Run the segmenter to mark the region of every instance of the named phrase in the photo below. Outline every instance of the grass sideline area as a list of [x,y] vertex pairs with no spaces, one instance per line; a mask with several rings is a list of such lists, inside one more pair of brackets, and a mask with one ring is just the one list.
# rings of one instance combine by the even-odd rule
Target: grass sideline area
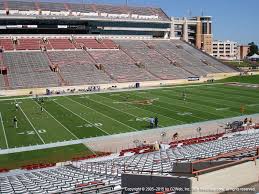
[[239,61],[241,62],[235,61],[226,61],[224,62],[235,67],[251,67],[254,66],[250,63],[245,61]]
[[71,160],[74,157],[78,157],[90,155],[94,154],[83,144],[77,144],[79,145],[73,145],[61,147],[51,148],[47,149],[39,150],[24,152],[1,155],[0,156],[0,168],[13,169],[19,168],[22,166],[30,164],[40,164],[40,163],[44,164],[62,162]]
[[219,82],[233,82],[246,83],[255,84],[259,84],[259,75],[251,75],[247,76],[235,76],[231,77],[218,81]]

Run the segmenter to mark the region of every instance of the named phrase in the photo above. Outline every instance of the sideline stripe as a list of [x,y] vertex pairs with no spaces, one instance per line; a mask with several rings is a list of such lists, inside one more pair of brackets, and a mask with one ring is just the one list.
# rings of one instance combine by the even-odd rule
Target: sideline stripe
[[6,135],[5,130],[4,124],[3,121],[1,111],[0,113],[0,118],[1,122],[4,135],[7,148],[8,150],[9,147]]

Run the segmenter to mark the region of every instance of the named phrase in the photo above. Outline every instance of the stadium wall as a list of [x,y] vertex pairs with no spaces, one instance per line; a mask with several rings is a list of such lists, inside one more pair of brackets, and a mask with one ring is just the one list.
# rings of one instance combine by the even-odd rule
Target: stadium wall
[[[197,193],[210,194],[214,194],[221,193],[227,191],[224,189],[233,189],[242,187],[242,186],[257,182],[259,182],[259,159],[256,160],[247,162],[237,165],[222,169],[205,174],[201,175],[197,177],[190,177],[193,191],[192,193]],[[204,190],[199,190],[201,188]],[[237,191],[238,193],[238,190],[234,190]]]
[[[237,165],[215,171],[204,174],[197,177],[187,176],[172,176],[133,174],[122,174],[122,187],[126,187],[126,191],[140,191],[140,193],[157,193],[153,190],[162,189],[171,191],[175,191],[175,193],[188,194],[194,194],[198,193],[209,194],[215,194],[222,193],[226,191],[237,191],[235,192],[245,191],[242,189],[250,189],[248,193],[252,193],[253,188],[244,188],[244,186],[253,183],[259,182],[259,164],[258,166],[259,159],[254,161],[247,162]],[[148,191],[154,191],[152,192],[146,192]]]
[[166,190],[171,192],[175,191],[175,194],[181,193],[182,194],[187,194],[190,192],[181,192],[177,191],[179,187],[180,188],[190,188],[191,186],[191,182],[189,178],[187,177],[177,177],[167,176],[153,175],[131,174],[122,174],[121,179],[122,177],[122,187],[127,189],[125,189],[127,193],[138,192],[142,194],[149,194],[159,192]]
[[[212,79],[217,80],[222,79],[233,76],[239,75],[239,73],[219,73],[217,74],[209,74],[205,77],[201,77],[199,80],[195,81],[188,81],[188,79],[169,80],[149,81],[143,82],[139,82],[141,88],[150,87],[169,86],[171,85],[188,84],[203,83],[208,81]],[[46,89],[56,92],[60,91],[60,92],[69,90],[73,89],[77,90],[86,89],[91,86],[94,86],[92,85],[79,85],[77,86],[67,86],[57,87],[35,88],[22,89],[10,90],[0,90],[0,96],[13,96],[30,95],[34,94],[35,95],[42,95],[46,94]],[[113,90],[117,89],[134,88],[136,83],[137,82],[129,82],[125,83],[118,83],[100,84],[96,84],[96,86],[100,86],[101,91],[102,90]]]

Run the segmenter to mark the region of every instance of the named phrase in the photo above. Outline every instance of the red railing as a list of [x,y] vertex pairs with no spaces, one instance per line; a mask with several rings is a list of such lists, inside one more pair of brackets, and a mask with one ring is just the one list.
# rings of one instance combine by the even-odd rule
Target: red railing
[[154,151],[153,146],[148,145],[146,146],[137,147],[135,148],[125,149],[120,152],[120,156],[124,156],[124,154],[130,152],[136,154],[140,154],[145,153],[152,152]]
[[188,145],[200,143],[211,141],[217,140],[217,139],[221,137],[226,133],[220,133],[218,134],[217,134],[205,136],[193,138],[188,139],[178,140],[175,141],[170,143],[171,147],[172,148],[177,147],[179,144],[185,146],[183,145]]

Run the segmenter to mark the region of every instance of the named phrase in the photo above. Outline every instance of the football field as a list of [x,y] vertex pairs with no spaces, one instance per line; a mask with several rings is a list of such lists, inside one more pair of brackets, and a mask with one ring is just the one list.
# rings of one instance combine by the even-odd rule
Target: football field
[[[0,148],[2,149],[34,145],[40,144],[44,144],[102,136],[149,129],[149,118],[158,116],[159,122],[159,127],[163,127],[232,117],[242,115],[242,108],[245,114],[259,113],[259,94],[258,89],[252,89],[241,87],[228,86],[224,84],[215,84],[213,85],[200,85],[192,86],[170,87],[148,90],[140,90],[134,91],[88,94],[84,95],[45,97],[43,102],[30,98],[0,98]],[[18,122],[18,128],[15,128],[13,120],[16,115]],[[15,105],[16,103],[20,104],[17,111]],[[183,99],[185,94],[186,100]],[[40,110],[42,105],[43,111]]]

